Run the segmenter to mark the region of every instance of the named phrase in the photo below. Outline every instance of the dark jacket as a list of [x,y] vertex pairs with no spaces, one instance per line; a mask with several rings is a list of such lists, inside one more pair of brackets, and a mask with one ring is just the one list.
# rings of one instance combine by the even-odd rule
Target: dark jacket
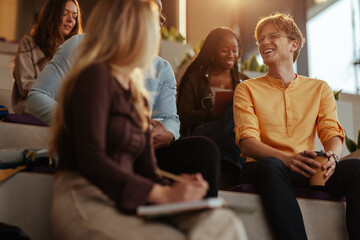
[[[196,70],[187,74],[187,76],[184,76],[179,86],[178,97],[178,114],[180,118],[181,126],[181,134],[185,134],[195,128],[199,127],[204,123],[213,119],[213,113],[212,94],[209,83],[209,75],[201,70]],[[237,85],[241,80],[245,80],[250,78],[243,73],[237,72],[238,76],[233,76],[233,84],[232,88],[234,91]]]

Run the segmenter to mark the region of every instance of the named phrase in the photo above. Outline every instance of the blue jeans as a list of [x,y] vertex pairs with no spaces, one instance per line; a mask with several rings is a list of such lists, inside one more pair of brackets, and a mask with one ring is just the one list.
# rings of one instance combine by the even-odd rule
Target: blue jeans
[[230,106],[225,113],[221,120],[214,120],[207,122],[200,127],[191,131],[190,134],[192,136],[205,136],[211,138],[217,145],[220,151],[222,160],[224,160],[236,166],[241,170],[242,166],[245,162],[246,158],[240,156],[241,153],[239,147],[235,143],[235,134],[233,130],[235,127],[233,116],[233,108],[234,107]]

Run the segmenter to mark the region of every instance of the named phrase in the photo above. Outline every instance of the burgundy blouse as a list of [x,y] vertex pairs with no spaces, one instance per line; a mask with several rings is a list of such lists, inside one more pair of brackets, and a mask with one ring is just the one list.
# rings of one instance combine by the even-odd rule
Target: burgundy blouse
[[63,133],[59,142],[59,169],[74,170],[79,172],[97,186],[115,202],[120,210],[126,212],[133,212],[137,206],[144,204],[155,182],[161,182],[160,178],[155,174],[156,162],[153,148],[150,139],[150,129],[144,132],[141,128],[139,119],[134,108],[134,102],[130,90],[125,90],[111,74],[110,67],[105,63],[90,65],[80,75],[71,94],[69,102],[65,105],[65,120],[69,129],[68,133]]

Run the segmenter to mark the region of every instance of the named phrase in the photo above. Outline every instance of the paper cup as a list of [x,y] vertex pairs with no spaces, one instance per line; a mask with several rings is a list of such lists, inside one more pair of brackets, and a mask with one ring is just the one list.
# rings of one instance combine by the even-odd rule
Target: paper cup
[[322,167],[328,160],[328,156],[327,158],[324,152],[317,152],[318,156],[313,159],[317,161],[321,164],[320,165],[318,168],[314,168],[316,171],[316,173],[310,177],[310,185],[313,186],[325,186],[326,180],[324,174],[327,172]]

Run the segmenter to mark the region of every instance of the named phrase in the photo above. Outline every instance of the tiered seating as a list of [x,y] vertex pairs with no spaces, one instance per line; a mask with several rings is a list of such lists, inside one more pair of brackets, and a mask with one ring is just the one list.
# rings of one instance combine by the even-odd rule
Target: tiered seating
[[[345,198],[331,195],[327,193],[320,191],[305,189],[295,189],[295,193],[302,212],[308,239],[313,240],[320,240],[324,239],[331,240],[343,239],[344,240],[348,239],[346,228],[345,210],[346,208]],[[225,198],[229,205],[237,205],[244,209],[248,209],[248,211],[240,211],[238,212],[244,223],[249,239],[256,239],[269,240],[273,239],[272,234],[263,209],[261,199],[256,186],[251,184],[240,184],[226,191],[220,191],[219,196]],[[342,159],[355,158],[360,158],[360,150],[359,150],[345,157]]]
[[48,127],[23,124],[14,123],[0,122],[0,149],[13,148],[30,148],[41,149],[48,148],[48,143],[50,135],[50,128]]
[[[50,218],[50,210],[51,206],[53,181],[54,175],[50,174],[27,172],[21,172],[1,182],[0,183],[0,222],[20,227],[31,239],[43,240],[47,240],[51,239]],[[48,148],[49,132],[49,127],[15,123],[4,122],[0,122],[0,149],[19,148],[30,148],[39,149]],[[16,52],[17,44],[0,41],[0,104],[8,108],[9,112],[13,112],[11,105],[11,97],[13,81],[12,80],[12,69],[11,64]],[[9,115],[8,120],[14,122],[19,122],[19,116],[23,122],[23,116]],[[25,122],[32,123],[28,121],[25,119]]]
[[20,227],[31,239],[38,240],[52,240],[51,234],[50,213],[51,205],[54,174],[44,174],[28,172],[20,172],[10,178],[0,182],[0,222]]
[[[0,183],[0,222],[20,227],[31,239],[46,240],[51,240],[50,216],[50,212],[52,196],[52,191],[54,175],[46,173],[24,172],[20,172]],[[49,132],[49,127],[15,123],[0,122],[0,149],[19,148],[41,149],[48,148]]]
[[[298,202],[301,209],[307,234],[309,240],[320,240],[324,239],[329,240],[336,240],[340,239],[344,240],[348,239],[345,222],[345,203],[343,202],[323,200],[314,199],[298,198]],[[225,198],[229,205],[236,205],[249,210],[237,212],[242,219],[249,239],[253,239],[270,240],[275,239],[272,234],[263,209],[261,199],[259,195],[254,193],[250,193],[227,191],[220,191],[219,196]]]
[[12,62],[15,56],[17,48],[17,43],[11,43],[3,41],[0,41],[0,105],[4,105],[6,107],[12,112],[11,103],[11,96],[13,83],[12,76]]

